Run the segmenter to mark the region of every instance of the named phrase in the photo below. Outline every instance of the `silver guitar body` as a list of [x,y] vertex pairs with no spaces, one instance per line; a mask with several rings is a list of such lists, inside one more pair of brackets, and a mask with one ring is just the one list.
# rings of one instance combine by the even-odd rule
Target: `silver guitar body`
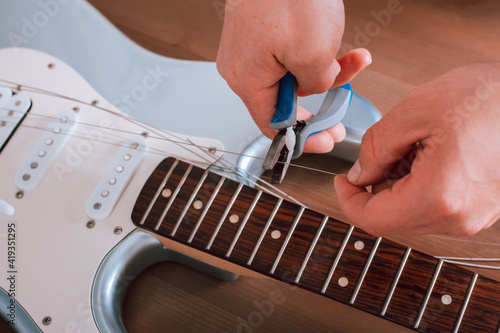
[[[261,173],[262,159],[248,156],[264,157],[271,141],[262,136],[239,99],[219,76],[213,63],[178,60],[159,56],[137,46],[122,34],[87,3],[79,0],[15,1],[0,0],[0,48],[10,48],[0,50],[0,78],[11,83],[0,82],[0,86],[7,86],[17,95],[22,94],[28,96],[32,104],[28,115],[0,153],[0,258],[2,274],[15,274],[14,285],[4,279],[0,284],[0,313],[18,332],[125,332],[121,319],[121,303],[127,286],[137,274],[153,263],[165,260],[180,261],[229,281],[237,276],[163,247],[155,238],[135,228],[130,219],[130,214],[137,195],[153,169],[165,156],[175,156],[250,185]],[[116,159],[122,145],[133,136],[147,132],[143,159],[129,176],[117,200],[104,218],[95,219],[87,207],[97,188]],[[23,189],[22,170],[40,137],[61,110],[72,110],[77,106],[78,127],[45,173],[34,186]],[[343,122],[348,131],[346,142],[337,145],[331,154],[351,161],[356,160],[362,135],[380,116],[370,103],[355,93],[347,116]],[[16,242],[14,269],[3,265],[8,255],[7,247],[10,223],[15,225]],[[318,110],[324,97],[319,95],[302,99],[299,103],[311,110]],[[68,161],[75,161],[75,151],[80,159],[71,166]],[[13,302],[16,306],[14,316],[9,306]],[[44,91],[32,91],[24,87],[35,87]],[[87,223],[94,220],[95,225],[91,228]]]

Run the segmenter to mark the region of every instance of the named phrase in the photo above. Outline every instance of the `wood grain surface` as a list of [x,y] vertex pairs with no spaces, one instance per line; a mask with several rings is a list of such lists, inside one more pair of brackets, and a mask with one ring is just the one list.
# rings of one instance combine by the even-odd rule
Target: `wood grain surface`
[[[353,81],[354,89],[367,98],[384,114],[416,86],[422,84],[451,69],[468,63],[498,59],[500,52],[500,3],[493,1],[423,1],[354,0],[346,2],[346,25],[343,50],[366,46],[372,53],[374,62]],[[367,332],[401,332],[400,328],[298,289],[293,290],[276,282],[243,277],[232,283],[225,283],[176,264],[164,263],[148,269],[132,285],[124,303],[124,319],[129,331],[176,332],[220,332],[249,331],[248,320],[259,320],[258,305],[270,300],[274,292],[279,291],[287,300],[279,305],[274,303],[274,312],[250,329],[256,332]],[[147,0],[141,2],[125,0],[90,1],[96,7],[126,34],[139,44],[155,52],[172,57],[214,61],[223,21],[222,1],[216,0],[163,1]],[[499,224],[489,230],[469,238],[436,237],[391,237],[396,241],[433,255],[458,256],[497,256],[499,252]],[[331,176],[299,168],[290,168],[287,181],[282,187],[308,205],[330,215],[342,217],[337,206]],[[299,163],[308,166],[338,172],[346,171],[347,165],[327,158],[306,156]],[[392,14],[384,21],[379,16],[397,4],[397,14]],[[498,280],[500,276],[495,271],[475,270]]]
[[[149,268],[132,283],[124,301],[123,314],[125,324],[129,332],[402,332],[401,327],[317,295],[271,280],[242,277],[234,282],[224,282],[175,263],[162,263]],[[352,81],[354,89],[368,99],[384,114],[414,88],[453,68],[469,63],[500,59],[500,2],[492,0],[478,1],[458,0],[452,1],[370,0],[346,0],[346,27],[342,51],[357,47],[367,47],[373,54],[373,64]],[[110,0],[102,1],[89,1],[131,39],[149,50],[170,57],[195,60],[215,61],[223,20],[223,0]],[[496,224],[489,230],[467,238],[457,238],[442,236],[412,237],[390,237],[396,241],[432,255],[455,256],[498,257],[500,253],[500,225]],[[331,175],[291,166],[287,180],[282,188],[309,206],[326,214],[344,219],[337,206]],[[342,172],[348,169],[348,164],[322,156],[305,156],[298,162],[303,165],[335,172]],[[474,269],[487,276],[500,281],[498,271]]]

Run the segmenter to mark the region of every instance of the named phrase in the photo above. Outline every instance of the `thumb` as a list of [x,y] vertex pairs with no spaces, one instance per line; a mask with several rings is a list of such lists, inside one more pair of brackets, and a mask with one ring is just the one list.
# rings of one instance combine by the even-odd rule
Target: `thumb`
[[425,137],[425,126],[419,125],[423,120],[419,119],[415,116],[415,112],[406,112],[397,106],[370,128],[366,132],[362,139],[359,158],[352,167],[348,173],[347,178],[350,183],[361,187],[377,184],[386,179],[391,178],[393,167],[407,158],[409,153],[415,150],[417,142]]

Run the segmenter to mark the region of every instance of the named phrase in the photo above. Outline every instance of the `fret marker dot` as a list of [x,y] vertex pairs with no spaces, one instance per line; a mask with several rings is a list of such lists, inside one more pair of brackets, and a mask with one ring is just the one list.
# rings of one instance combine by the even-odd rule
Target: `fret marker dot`
[[233,215],[230,215],[229,220],[231,223],[237,223],[239,220],[239,216],[235,214],[231,214]]
[[281,236],[281,232],[278,230],[273,230],[271,233],[271,237],[274,239],[279,239]]
[[203,202],[200,200],[196,200],[195,202],[194,200],[193,207],[198,210],[202,208],[203,206]]
[[14,111],[10,110],[8,113],[9,118],[10,117],[14,115]]
[[441,300],[444,305],[448,305],[452,303],[452,299],[453,300],[451,296],[446,294],[441,297]]
[[0,124],[0,127],[4,127],[8,124],[7,123],[6,121],[2,121]]
[[338,282],[339,286],[344,287],[345,287],[349,284],[349,280],[345,277],[340,277],[342,278],[339,278]]
[[167,198],[171,196],[172,195],[172,191],[169,189],[164,189],[161,194],[162,194],[163,197]]
[[355,249],[360,251],[363,250],[365,245],[363,241],[357,241],[354,243],[354,247]]

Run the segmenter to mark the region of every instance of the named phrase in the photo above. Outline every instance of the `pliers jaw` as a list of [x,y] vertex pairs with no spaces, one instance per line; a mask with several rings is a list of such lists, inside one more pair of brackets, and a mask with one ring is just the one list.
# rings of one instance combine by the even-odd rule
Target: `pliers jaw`
[[296,140],[295,132],[292,127],[286,127],[288,128],[281,129],[275,137],[264,161],[263,168],[265,170],[273,170],[271,181],[274,184],[281,184],[289,166],[294,151]]

